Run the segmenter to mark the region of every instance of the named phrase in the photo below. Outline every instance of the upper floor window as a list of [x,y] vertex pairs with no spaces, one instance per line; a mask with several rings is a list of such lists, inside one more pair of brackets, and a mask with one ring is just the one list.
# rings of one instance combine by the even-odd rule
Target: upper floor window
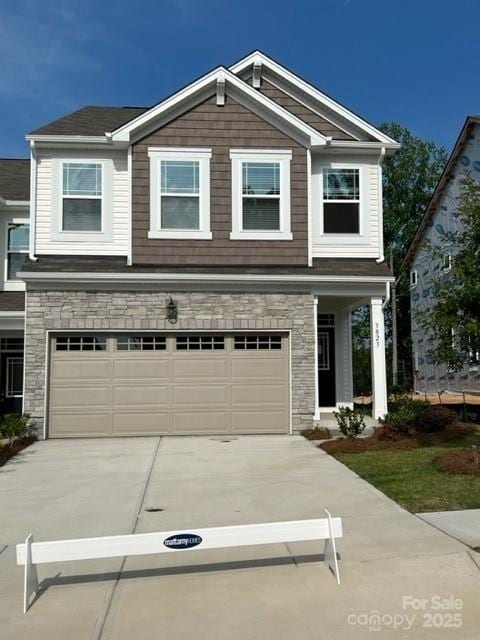
[[62,214],[62,231],[71,232],[102,232],[102,163],[84,163],[64,162],[63,167]]
[[445,254],[442,259],[442,269],[445,273],[450,271],[452,267],[452,258],[451,254]]
[[410,273],[410,286],[411,288],[415,288],[417,286],[418,278],[418,274],[417,270],[412,270]]
[[231,150],[230,155],[232,162],[232,239],[276,239],[285,240],[293,238],[290,229],[290,161],[292,156],[291,151],[268,150],[264,151],[242,150]]
[[323,168],[323,234],[358,234],[360,230],[360,173],[358,168]]
[[149,238],[177,238],[208,239],[212,237],[210,230],[210,174],[209,167],[211,155],[211,149],[191,149],[149,148],[151,185],[150,190],[150,206],[151,212]]
[[29,246],[29,223],[12,223],[7,224],[7,260],[6,273],[8,281],[12,281],[19,280],[17,273],[21,271],[25,260],[28,254]]

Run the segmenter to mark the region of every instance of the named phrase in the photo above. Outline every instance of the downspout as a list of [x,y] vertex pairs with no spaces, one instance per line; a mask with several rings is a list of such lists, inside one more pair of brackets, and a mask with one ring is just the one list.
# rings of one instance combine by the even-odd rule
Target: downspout
[[35,143],[32,139],[30,142],[30,229],[29,252],[29,259],[34,262],[38,260],[35,254],[36,226],[36,192],[37,172],[36,167],[37,159],[36,154]]
[[379,225],[379,250],[380,255],[376,262],[381,263],[385,261],[384,251],[383,234],[383,195],[382,172],[382,165],[386,152],[385,147],[382,147],[379,155],[378,162],[378,203]]
[[386,281],[386,288],[385,299],[383,303],[382,304],[382,310],[384,311],[390,302],[391,294],[391,285],[390,281]]

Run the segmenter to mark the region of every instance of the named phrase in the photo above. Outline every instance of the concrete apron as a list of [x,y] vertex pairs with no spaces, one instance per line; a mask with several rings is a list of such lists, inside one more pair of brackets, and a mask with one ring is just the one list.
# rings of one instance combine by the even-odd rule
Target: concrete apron
[[[188,438],[52,441],[38,443],[0,470],[0,513],[10,515],[1,526],[0,552],[0,608],[3,638],[137,638],[242,638],[372,638],[372,630],[380,630],[382,638],[474,638],[480,626],[478,607],[480,572],[464,546],[408,513],[328,455],[300,437],[255,436],[234,438]],[[206,551],[178,554],[41,565],[38,574],[48,587],[25,617],[22,613],[22,570],[14,565],[14,545],[32,530],[37,540],[175,529],[192,531],[197,527],[322,517],[324,507],[344,519],[344,538],[338,542],[342,583],[339,587],[322,562],[323,543],[315,542]],[[462,600],[460,627],[428,626],[437,597]],[[459,613],[455,608],[440,612]]]

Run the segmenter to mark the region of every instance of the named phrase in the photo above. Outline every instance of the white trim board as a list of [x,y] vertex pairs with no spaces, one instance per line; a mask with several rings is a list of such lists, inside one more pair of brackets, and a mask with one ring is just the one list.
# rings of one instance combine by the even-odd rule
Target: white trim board
[[23,544],[16,545],[17,565],[24,565],[24,614],[41,588],[38,579],[36,564],[73,561],[102,558],[197,551],[207,549],[232,548],[238,547],[315,540],[324,540],[324,562],[334,575],[338,585],[340,580],[335,540],[343,537],[342,519],[338,517],[332,518],[329,512],[325,510],[326,518],[317,519],[204,528],[189,527],[188,529],[159,532],[40,542],[34,542],[31,533]]

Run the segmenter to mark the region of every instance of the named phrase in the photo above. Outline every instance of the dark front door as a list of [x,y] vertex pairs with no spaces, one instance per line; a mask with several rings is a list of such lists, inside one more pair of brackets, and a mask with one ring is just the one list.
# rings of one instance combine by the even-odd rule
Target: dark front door
[[335,372],[335,331],[334,327],[322,327],[318,329],[318,381],[319,403],[319,407],[334,407],[336,403]]
[[22,409],[23,381],[23,354],[16,352],[3,352],[0,356],[0,415],[11,413],[20,413]]

